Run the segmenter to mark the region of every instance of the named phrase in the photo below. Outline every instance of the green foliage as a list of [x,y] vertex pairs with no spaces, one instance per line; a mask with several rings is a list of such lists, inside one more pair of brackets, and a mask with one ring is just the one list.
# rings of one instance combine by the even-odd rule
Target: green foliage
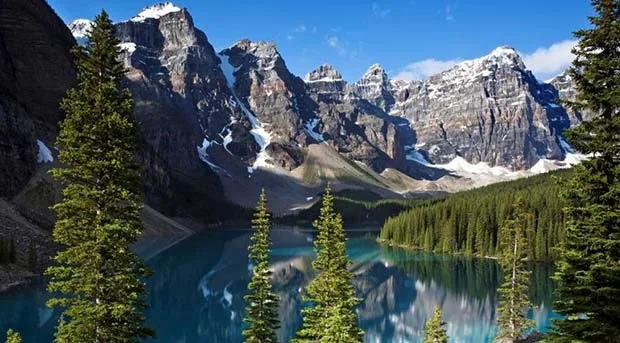
[[307,285],[305,299],[311,306],[303,309],[303,326],[298,332],[294,342],[356,343],[362,342],[363,332],[358,328],[357,317],[353,309],[360,301],[355,295],[351,282],[352,274],[348,269],[350,262],[345,251],[346,237],[343,227],[342,217],[333,210],[334,197],[328,185],[323,198],[320,216],[313,224],[319,233],[314,243],[317,257],[313,262],[313,267],[318,275]]
[[55,342],[78,343],[87,341],[113,343],[133,343],[152,335],[152,330],[145,328],[143,311],[147,306],[143,299],[145,288],[142,279],[149,274],[143,263],[130,248],[142,231],[139,213],[142,204],[140,171],[135,159],[137,144],[136,124],[132,116],[133,103],[129,91],[121,88],[124,72],[122,63],[118,61],[119,49],[112,22],[103,10],[88,33],[89,43],[84,47],[76,47],[74,51],[78,72],[78,86],[70,90],[60,105],[66,114],[57,142],[60,160],[64,167],[52,170],[53,176],[64,184],[63,201],[53,207],[58,216],[53,235],[56,242],[64,248],[55,256],[55,264],[46,271],[51,278],[48,288],[50,292],[58,295],[47,303],[50,307],[60,307],[63,311],[55,337]]
[[6,343],[22,343],[22,341],[21,337],[19,333],[12,331],[14,330],[9,329],[7,333],[7,338]]
[[573,52],[577,56],[569,72],[576,84],[577,92],[576,101],[569,104],[576,110],[590,110],[598,116],[566,132],[569,141],[577,150],[592,155],[590,159],[577,166],[564,194],[567,205],[566,213],[568,218],[564,241],[559,250],[561,258],[556,276],[559,286],[557,291],[559,298],[554,309],[567,317],[556,322],[555,333],[551,339],[555,342],[618,342],[620,331],[618,323],[620,316],[620,144],[620,48],[620,0],[593,0],[592,4],[596,14],[590,18],[591,28],[578,31],[574,35],[581,40]]
[[512,211],[512,205],[517,197],[522,197],[532,212],[533,218],[527,229],[528,260],[535,261],[553,260],[557,257],[553,248],[562,240],[564,220],[563,203],[560,199],[560,192],[563,187],[555,178],[568,176],[571,171],[561,171],[553,173],[540,175],[514,181],[496,184],[469,191],[454,194],[442,199],[427,200],[396,216],[387,219],[382,228],[379,239],[388,243],[431,252],[458,253],[475,256],[497,256],[499,224],[505,221]]
[[502,269],[504,281],[499,290],[500,296],[498,323],[499,333],[495,339],[499,342],[507,341],[514,342],[523,338],[532,324],[526,317],[526,309],[531,306],[528,296],[530,273],[526,267],[527,247],[526,232],[531,226],[532,216],[528,211],[523,198],[517,198],[514,207],[513,213],[510,218],[504,222],[501,228],[499,237],[500,245],[500,254],[499,263]]
[[427,321],[425,329],[425,336],[424,343],[448,343],[448,338],[447,333],[445,327],[446,323],[443,321],[441,309],[437,306],[432,317]]
[[[368,191],[343,190],[334,194],[334,211],[342,215],[343,220],[350,224],[354,223],[358,224],[383,223],[389,216],[394,216],[403,211],[422,201],[421,199],[384,199],[375,193]],[[278,222],[286,223],[309,222],[320,215],[320,210],[322,206],[322,201],[317,201],[314,205],[307,209],[302,210],[297,214],[285,217],[279,218]]]
[[267,206],[267,201],[264,189],[260,195],[252,221],[252,228],[255,230],[252,236],[252,243],[249,248],[249,258],[253,265],[253,276],[248,286],[249,294],[245,296],[246,306],[246,314],[244,321],[250,326],[242,332],[245,337],[245,342],[252,343],[260,343],[277,342],[276,332],[279,327],[278,311],[279,305],[279,297],[272,291],[271,278],[272,273],[269,268],[270,242],[271,221]]

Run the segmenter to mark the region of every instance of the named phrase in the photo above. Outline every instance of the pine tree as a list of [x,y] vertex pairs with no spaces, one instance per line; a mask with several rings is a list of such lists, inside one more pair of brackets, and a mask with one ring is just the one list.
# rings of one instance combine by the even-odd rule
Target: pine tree
[[559,282],[558,292],[559,298],[554,309],[566,316],[565,320],[557,321],[554,342],[618,342],[620,331],[618,320],[620,316],[620,143],[620,62],[620,0],[592,0],[595,14],[589,18],[592,27],[574,32],[579,41],[573,52],[576,57],[569,72],[575,83],[577,91],[576,100],[569,104],[576,111],[591,111],[597,114],[594,118],[566,132],[569,142],[580,152],[590,154],[591,158],[575,168],[573,176],[566,186],[565,197],[568,203],[566,210],[568,218],[564,243],[559,250],[560,260],[556,277]]
[[278,311],[279,305],[279,297],[272,291],[271,278],[272,273],[269,269],[270,241],[271,221],[267,206],[267,199],[264,189],[260,194],[252,222],[252,227],[254,230],[252,237],[252,243],[249,248],[249,257],[253,265],[253,276],[248,286],[249,294],[245,296],[246,304],[246,316],[243,320],[250,325],[243,333],[246,342],[251,343],[260,343],[277,342],[276,332],[279,327]]
[[442,320],[442,312],[438,305],[434,312],[432,317],[427,321],[425,329],[425,334],[424,343],[448,343],[448,337],[445,328],[446,323]]
[[355,297],[355,293],[351,283],[352,274],[348,269],[350,261],[346,255],[345,243],[346,237],[341,216],[334,212],[333,205],[334,198],[328,185],[324,194],[319,218],[313,223],[318,232],[317,238],[314,243],[317,257],[313,262],[313,267],[317,275],[309,284],[306,289],[307,293],[305,300],[312,305],[303,309],[303,326],[298,332],[295,342],[357,343],[362,342],[363,332],[358,328],[357,317],[353,310],[360,300]]
[[66,114],[57,142],[63,167],[52,171],[54,177],[64,184],[63,201],[54,206],[57,220],[53,235],[56,242],[64,248],[55,256],[55,265],[47,270],[51,279],[47,290],[59,295],[49,301],[48,306],[61,308],[63,312],[55,337],[55,342],[68,343],[96,342],[117,343],[138,342],[154,333],[144,326],[145,317],[142,312],[147,306],[143,299],[145,291],[143,280],[149,274],[143,263],[130,248],[143,230],[139,214],[142,202],[142,188],[139,167],[135,159],[137,148],[137,130],[132,114],[133,103],[129,91],[121,88],[124,71],[118,56],[120,52],[112,23],[108,15],[102,10],[88,34],[89,42],[84,48],[76,47],[74,51],[78,74],[78,85],[69,91],[60,105]]
[[515,201],[512,218],[506,220],[501,228],[500,237],[500,249],[501,255],[499,261],[504,277],[504,282],[499,289],[500,297],[498,325],[500,329],[495,341],[506,341],[515,342],[522,338],[531,325],[530,321],[526,317],[527,307],[531,306],[528,298],[529,272],[526,265],[527,249],[527,230],[532,216],[527,210],[523,198],[519,198]]
[[14,330],[9,329],[7,333],[7,338],[6,343],[22,343],[22,341],[21,337],[19,333],[12,331]]

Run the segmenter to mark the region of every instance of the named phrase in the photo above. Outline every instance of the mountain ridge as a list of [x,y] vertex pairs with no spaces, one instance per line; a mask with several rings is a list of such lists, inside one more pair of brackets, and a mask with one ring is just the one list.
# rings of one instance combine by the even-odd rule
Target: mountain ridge
[[[480,58],[464,61],[425,80],[409,81],[391,79],[380,64],[372,64],[360,79],[350,83],[330,64],[321,65],[301,78],[289,71],[274,41],[255,41],[241,39],[219,52],[215,51],[203,32],[194,27],[190,12],[169,2],[146,7],[130,20],[115,23],[122,44],[132,93],[138,94],[137,115],[141,112],[141,96],[147,97],[152,104],[177,96],[187,104],[169,103],[170,117],[183,110],[197,113],[180,121],[197,133],[185,137],[186,142],[174,147],[170,162],[178,162],[180,151],[185,165],[180,170],[201,161],[219,177],[228,196],[235,192],[230,187],[249,187],[253,193],[265,181],[260,178],[267,173],[284,176],[301,189],[313,189],[295,169],[305,165],[304,170],[316,170],[317,182],[341,182],[343,187],[355,186],[356,182],[332,179],[323,176],[335,174],[320,168],[331,164],[315,155],[312,160],[318,169],[305,164],[310,145],[323,144],[354,163],[360,163],[379,175],[390,169],[410,178],[407,184],[425,181],[444,181],[446,188],[461,189],[569,166],[577,160],[566,146],[561,131],[581,121],[580,117],[567,111],[556,100],[561,94],[552,83],[540,82],[527,68],[517,51],[510,46],[500,46]],[[150,82],[160,95],[153,97],[153,89],[136,85]],[[192,62],[191,49],[196,49],[203,58]],[[332,155],[324,149],[313,149],[325,158]],[[460,177],[465,186],[453,186]],[[406,189],[390,189],[405,195]],[[197,83],[209,86],[196,89]],[[157,84],[170,83],[166,89]],[[230,185],[227,179],[239,179]],[[154,148],[161,155],[161,147]],[[193,115],[198,121],[190,122]]]

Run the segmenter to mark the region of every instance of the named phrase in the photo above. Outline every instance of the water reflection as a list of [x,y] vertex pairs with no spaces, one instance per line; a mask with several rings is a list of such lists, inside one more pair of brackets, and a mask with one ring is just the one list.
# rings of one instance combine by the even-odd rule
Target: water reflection
[[[355,286],[363,301],[356,310],[367,342],[419,342],[425,322],[431,315],[437,303],[443,308],[449,334],[455,342],[490,342],[495,332],[496,301],[500,272],[494,260],[461,258],[410,252],[395,248],[377,246],[372,235],[361,232],[350,233],[348,252],[354,262]],[[148,282],[150,308],[147,314],[149,325],[157,329],[158,337],[151,342],[241,342],[242,321],[244,305],[243,299],[251,269],[247,259],[248,231],[227,231],[201,234],[186,240],[153,257],[148,262],[156,273]],[[283,342],[289,341],[301,323],[300,312],[304,285],[312,278],[312,235],[310,231],[288,229],[274,231],[273,267],[275,288],[281,298],[280,320],[282,326],[277,337]],[[43,305],[47,295],[41,285],[0,296],[0,332],[5,332],[8,327],[16,328],[24,333],[25,342],[43,343],[51,341],[57,315]],[[547,326],[551,315],[550,308],[553,285],[549,279],[551,268],[545,265],[534,265],[531,301],[542,306],[530,313],[540,328]]]

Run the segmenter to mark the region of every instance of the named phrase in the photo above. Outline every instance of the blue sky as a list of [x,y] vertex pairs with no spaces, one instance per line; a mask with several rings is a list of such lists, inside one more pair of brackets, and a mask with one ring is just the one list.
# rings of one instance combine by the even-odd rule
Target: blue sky
[[[419,79],[447,68],[460,60],[475,58],[486,54],[499,45],[509,45],[521,52],[527,65],[541,80],[550,77],[564,70],[572,59],[570,49],[574,44],[572,32],[588,25],[587,18],[592,12],[588,0],[394,0],[390,1],[342,0],[283,1],[249,0],[174,0],[175,5],[188,8],[198,28],[202,29],[217,50],[225,48],[241,38],[275,41],[290,70],[301,77],[322,63],[332,63],[348,81],[357,80],[372,63],[381,63],[392,78]],[[115,21],[125,20],[135,15],[144,7],[158,1],[148,0],[47,0],[67,23],[78,18],[92,18],[104,7]]]

